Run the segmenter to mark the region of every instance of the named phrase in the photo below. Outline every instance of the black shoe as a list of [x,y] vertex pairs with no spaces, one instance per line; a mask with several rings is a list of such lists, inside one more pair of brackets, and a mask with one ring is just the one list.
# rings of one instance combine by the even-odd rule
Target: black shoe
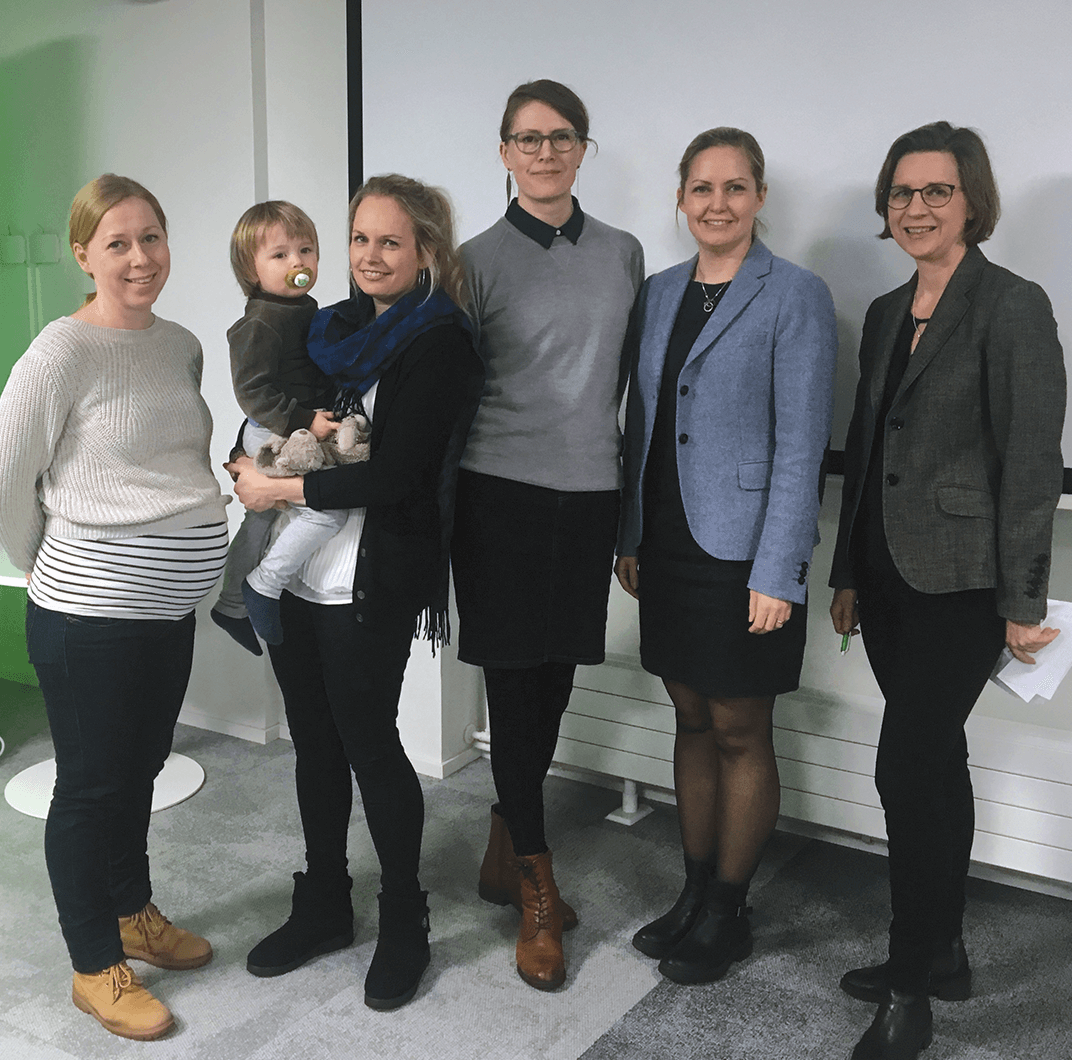
[[880,1004],[873,1022],[854,1048],[851,1060],[916,1060],[920,1052],[928,1047],[932,1039],[932,1015],[927,995],[904,994],[891,988],[884,1003]]
[[637,931],[632,939],[633,946],[648,957],[660,960],[668,956],[689,931],[701,911],[706,888],[711,869],[707,863],[685,857],[686,877],[682,892],[670,910],[665,914]]
[[254,629],[248,617],[233,617],[212,609],[209,614],[213,622],[227,633],[238,643],[256,656],[263,656],[263,650],[259,643]]
[[416,896],[402,897],[381,893],[378,897],[380,910],[378,942],[365,981],[365,1005],[381,1011],[396,1009],[411,1000],[430,961],[429,932],[429,911],[427,905],[427,892],[421,891]]
[[752,910],[743,903],[747,887],[737,887],[715,880],[709,880],[704,903],[691,928],[670,954],[660,962],[658,969],[665,977],[682,984],[708,983],[720,979],[734,962],[744,959],[752,953],[753,943],[748,916]]
[[353,917],[350,893],[352,882],[347,875],[334,886],[318,884],[305,874],[294,873],[294,890],[291,916],[283,926],[266,937],[251,950],[247,959],[247,970],[257,977],[273,977],[292,971],[316,956],[342,949],[354,942]]
[[[958,936],[949,943],[941,945],[936,951],[929,974],[928,994],[945,1001],[965,1001],[971,996],[971,973],[962,938]],[[880,965],[850,970],[840,980],[841,989],[852,997],[869,1002],[883,1003],[889,990],[888,961]]]

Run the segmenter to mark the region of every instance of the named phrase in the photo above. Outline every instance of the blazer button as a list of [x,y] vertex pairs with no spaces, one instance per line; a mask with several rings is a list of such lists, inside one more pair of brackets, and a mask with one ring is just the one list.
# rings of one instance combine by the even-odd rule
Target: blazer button
[[890,420],[889,425],[892,430],[901,430],[904,426],[904,419],[897,417]]
[[363,558],[366,557],[366,548],[362,547],[361,547],[359,551],[359,555]]
[[358,600],[364,600],[366,595],[363,590],[359,590],[355,593]]
[[900,480],[898,475],[894,473],[891,473],[886,476],[886,481],[890,486],[894,486],[898,484]]
[[689,437],[687,433],[681,433],[678,440],[680,444],[686,444]]
[[679,392],[681,396],[686,396],[689,392],[689,385],[681,385]]
[[355,618],[356,616],[356,620],[359,624],[363,622],[363,616],[364,615],[359,612],[357,612]]

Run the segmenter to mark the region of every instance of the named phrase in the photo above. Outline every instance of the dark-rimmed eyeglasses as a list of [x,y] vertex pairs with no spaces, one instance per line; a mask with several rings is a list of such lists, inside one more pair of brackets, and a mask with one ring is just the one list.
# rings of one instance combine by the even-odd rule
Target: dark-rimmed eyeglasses
[[535,130],[525,130],[510,134],[505,139],[513,142],[522,153],[531,154],[537,153],[545,140],[549,141],[553,149],[560,153],[565,153],[571,150],[581,142],[581,138],[576,131],[571,128],[553,130],[550,134],[542,134]]
[[922,188],[912,188],[901,185],[892,186],[887,197],[888,206],[892,209],[899,210],[907,208],[918,191],[924,204],[932,208],[941,208],[948,204],[957,185],[945,183],[932,183]]

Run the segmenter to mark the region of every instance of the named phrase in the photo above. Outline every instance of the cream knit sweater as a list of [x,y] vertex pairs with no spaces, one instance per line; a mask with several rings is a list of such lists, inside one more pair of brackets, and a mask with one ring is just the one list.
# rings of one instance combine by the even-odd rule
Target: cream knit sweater
[[211,415],[200,393],[202,354],[198,340],[184,327],[157,317],[148,330],[107,329],[66,316],[46,326],[15,365],[0,399],[0,545],[17,568],[31,570],[43,535],[89,540],[124,538],[224,521],[224,502],[209,461]]

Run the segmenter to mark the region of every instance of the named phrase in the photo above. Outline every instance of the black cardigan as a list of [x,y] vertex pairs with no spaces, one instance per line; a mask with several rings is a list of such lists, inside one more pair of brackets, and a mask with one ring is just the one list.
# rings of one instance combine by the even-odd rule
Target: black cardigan
[[422,332],[394,361],[379,380],[372,423],[370,460],[304,475],[305,504],[316,510],[367,508],[355,571],[353,601],[359,621],[375,621],[377,614],[403,607],[420,621],[420,611],[425,611],[424,631],[434,646],[448,639],[449,540],[452,528],[457,467],[483,389],[484,369],[467,333],[454,322]]

